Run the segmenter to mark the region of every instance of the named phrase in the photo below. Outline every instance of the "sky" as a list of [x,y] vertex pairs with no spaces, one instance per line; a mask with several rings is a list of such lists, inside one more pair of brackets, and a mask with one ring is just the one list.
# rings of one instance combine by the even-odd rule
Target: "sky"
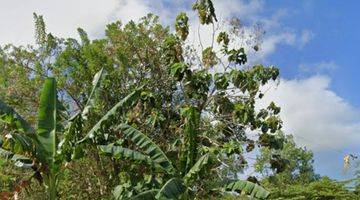
[[[343,157],[350,153],[360,155],[360,94],[359,90],[360,82],[360,69],[357,65],[360,61],[360,57],[356,49],[360,43],[360,14],[357,9],[360,5],[360,1],[354,0],[343,1],[339,0],[305,0],[299,1],[271,0],[214,0],[217,17],[222,20],[232,17],[239,17],[246,27],[256,23],[262,25],[266,32],[258,54],[250,56],[251,58],[266,65],[273,65],[279,67],[281,72],[280,85],[270,84],[264,98],[258,105],[265,105],[272,100],[283,108],[281,116],[284,122],[284,132],[293,134],[297,143],[313,151],[315,156],[315,168],[317,173],[339,179],[351,178],[351,171],[344,173],[343,166]],[[196,30],[198,21],[195,13],[191,11],[191,0],[180,1],[160,0],[64,0],[60,1],[46,0],[0,0],[0,45],[11,43],[19,45],[34,44],[34,28],[32,15],[33,11],[44,16],[48,31],[60,37],[77,37],[76,27],[82,27],[87,31],[91,38],[98,38],[104,35],[104,28],[107,23],[117,20],[127,21],[140,18],[149,12],[159,15],[162,23],[172,25],[178,11],[186,11],[190,18],[190,32]],[[203,28],[200,32],[206,43],[210,37],[205,32],[209,29]]]

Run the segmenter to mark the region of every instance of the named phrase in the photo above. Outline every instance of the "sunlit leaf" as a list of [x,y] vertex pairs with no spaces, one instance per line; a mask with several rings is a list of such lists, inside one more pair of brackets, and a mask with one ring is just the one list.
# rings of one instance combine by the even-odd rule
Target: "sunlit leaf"
[[88,139],[92,139],[93,138],[99,133],[101,134],[102,126],[107,122],[111,121],[116,115],[120,115],[123,110],[131,106],[132,105],[139,99],[142,87],[139,87],[139,88],[132,92],[119,102],[102,117],[91,129],[83,139],[78,142],[78,143],[82,143]]
[[232,191],[243,192],[248,195],[261,199],[266,199],[270,194],[270,192],[269,192],[262,187],[257,184],[248,181],[238,180],[227,184],[224,188],[228,191]]
[[117,130],[119,130],[124,134],[125,138],[130,140],[136,144],[140,149],[144,150],[147,155],[149,155],[152,160],[156,163],[157,163],[169,173],[174,173],[175,170],[170,161],[162,150],[149,138],[138,130],[129,125],[125,124],[120,124],[117,128]]
[[56,82],[54,78],[46,78],[43,89],[41,93],[40,99],[40,103],[38,111],[38,121],[37,134],[39,142],[42,147],[46,153],[47,159],[48,161],[53,159],[56,152],[56,111],[57,96],[56,87]]

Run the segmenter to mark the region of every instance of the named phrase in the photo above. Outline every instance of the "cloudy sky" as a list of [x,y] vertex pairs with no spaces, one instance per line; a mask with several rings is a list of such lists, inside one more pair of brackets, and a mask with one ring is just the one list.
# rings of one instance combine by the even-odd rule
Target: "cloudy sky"
[[[265,64],[278,66],[281,70],[281,81],[279,85],[270,85],[270,89],[262,103],[274,101],[282,107],[282,115],[285,131],[294,135],[297,142],[301,145],[313,150],[315,154],[315,165],[318,173],[341,179],[352,174],[344,174],[342,169],[343,155],[351,153],[359,155],[360,137],[360,69],[357,65],[360,61],[357,48],[360,44],[360,15],[357,9],[360,5],[359,1],[320,0],[287,1],[273,0],[269,1],[221,0],[215,0],[216,13],[220,19],[225,19],[235,16],[240,18],[246,26],[256,23],[262,24],[266,31],[260,53],[252,58]],[[0,45],[11,43],[22,45],[34,43],[32,12],[43,15],[47,25],[47,30],[60,37],[76,37],[76,27],[83,27],[92,38],[98,38],[104,35],[104,28],[107,23],[117,20],[127,21],[131,19],[136,19],[150,12],[160,15],[162,23],[171,25],[176,13],[180,11],[185,11],[190,15],[193,30],[197,30],[197,21],[194,13],[190,10],[192,1],[141,0],[5,0],[0,0]],[[206,29],[200,30],[206,43]]]

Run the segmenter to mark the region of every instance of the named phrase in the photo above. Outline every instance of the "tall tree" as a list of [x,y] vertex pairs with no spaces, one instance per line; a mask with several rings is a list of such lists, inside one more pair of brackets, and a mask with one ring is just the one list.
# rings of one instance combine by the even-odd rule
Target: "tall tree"
[[266,147],[260,149],[260,152],[256,160],[255,167],[256,171],[262,174],[266,178],[263,180],[275,185],[279,184],[279,186],[283,184],[300,183],[306,184],[316,180],[319,178],[319,175],[315,174],[313,166],[314,159],[313,158],[313,153],[305,148],[297,146],[294,141],[292,135],[285,135],[281,131],[278,135],[279,139],[283,141],[282,148],[280,149],[270,149]]
[[[259,48],[249,48],[236,45],[237,33],[241,28],[238,23],[229,24],[232,28],[218,31],[214,28],[212,33],[214,37],[211,45],[199,49],[186,42],[189,30],[188,18],[184,13],[180,13],[175,22],[176,33],[172,33],[169,28],[161,25],[156,16],[149,14],[137,23],[133,21],[123,25],[120,21],[109,24],[106,29],[106,37],[91,41],[84,30],[78,29],[81,40],[58,38],[47,32],[41,16],[35,14],[37,43],[35,47],[23,47],[7,46],[1,51],[4,58],[0,66],[5,76],[12,75],[15,79],[3,79],[1,90],[2,98],[27,118],[33,124],[36,120],[31,120],[34,110],[38,106],[33,95],[38,93],[37,87],[50,75],[58,80],[58,95],[68,114],[76,116],[66,120],[73,124],[77,137],[63,136],[67,141],[67,158],[82,159],[66,167],[78,173],[91,173],[95,179],[78,181],[73,187],[86,187],[78,189],[89,192],[99,191],[101,197],[115,186],[122,195],[132,197],[150,189],[161,189],[174,173],[179,173],[183,178],[206,154],[211,154],[214,162],[198,170],[191,179],[195,184],[188,188],[193,198],[208,198],[213,195],[212,190],[219,180],[226,182],[239,181],[237,174],[247,166],[247,160],[243,153],[252,151],[255,146],[281,149],[281,142],[276,135],[283,124],[279,117],[280,108],[273,103],[257,112],[255,108],[256,100],[265,96],[260,87],[278,79],[279,71],[277,67],[247,64],[247,53],[257,51]],[[192,7],[199,15],[200,23],[206,25],[217,23],[215,10],[210,0],[198,0]],[[126,151],[126,159],[109,158],[98,154],[98,146],[111,145],[136,151],[142,154],[135,154],[131,151]],[[147,137],[139,141],[127,136],[126,130],[115,128],[120,124],[124,124],[137,130]],[[102,81],[97,90],[93,92],[92,78],[101,68],[105,69]],[[29,96],[31,100],[18,103],[14,102],[13,94]],[[161,171],[149,164],[157,159],[163,162],[154,163],[166,169]],[[127,157],[137,155],[142,162],[136,163]],[[134,94],[125,106],[120,106],[130,94]],[[151,142],[159,147],[152,149],[145,149]],[[234,184],[229,188],[241,188],[244,184]],[[34,87],[26,86],[31,82],[35,82]],[[143,143],[147,138],[152,139],[150,143]],[[90,102],[92,109],[86,111]],[[250,129],[254,135],[246,134]],[[86,112],[80,117],[78,112]],[[105,177],[104,181],[96,177]],[[251,189],[256,186],[250,184]],[[95,95],[94,99],[89,97]]]

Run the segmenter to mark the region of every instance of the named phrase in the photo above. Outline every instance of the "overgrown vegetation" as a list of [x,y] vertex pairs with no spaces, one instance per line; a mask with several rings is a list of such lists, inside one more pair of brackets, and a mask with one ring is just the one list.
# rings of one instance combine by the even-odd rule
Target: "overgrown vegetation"
[[[18,197],[25,199],[235,199],[253,198],[262,199],[355,199],[357,194],[348,190],[341,184],[315,174],[312,166],[313,158],[312,153],[296,146],[292,138],[281,133],[282,122],[279,117],[280,109],[273,103],[264,108],[257,109],[254,104],[265,95],[261,87],[269,82],[278,80],[279,71],[276,67],[248,64],[247,53],[259,51],[260,39],[254,42],[251,49],[236,45],[240,35],[241,26],[235,18],[226,25],[231,28],[213,29],[213,41],[210,46],[197,45],[189,43],[189,20],[185,13],[180,13],[176,18],[174,32],[160,24],[157,16],[149,14],[138,22],[131,21],[125,25],[118,21],[107,25],[105,38],[90,40],[84,30],[78,29],[80,40],[69,38],[59,38],[47,32],[42,16],[34,14],[37,45],[29,47],[6,45],[0,49],[0,128],[1,132],[0,153],[5,159],[0,159],[0,197],[6,199]],[[217,23],[215,8],[210,0],[197,0],[193,6],[204,26]],[[246,180],[242,179],[244,170],[251,167],[262,174],[261,180],[249,175]],[[254,165],[250,164],[248,154],[259,154]]]

